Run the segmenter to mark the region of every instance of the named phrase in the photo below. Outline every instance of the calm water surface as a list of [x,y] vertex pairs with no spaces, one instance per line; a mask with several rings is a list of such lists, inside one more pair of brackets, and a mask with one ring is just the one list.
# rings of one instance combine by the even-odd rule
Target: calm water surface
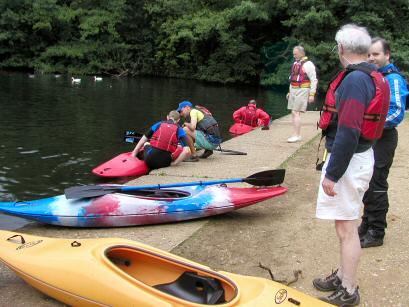
[[[72,84],[69,76],[39,75],[31,77],[23,73],[0,72],[0,201],[29,200],[62,194],[64,188],[75,185],[105,182],[91,173],[91,169],[120,153],[132,150],[133,145],[123,142],[123,132],[130,129],[143,132],[153,123],[165,117],[171,109],[175,109],[180,101],[185,100],[208,107],[220,123],[225,141],[229,138],[228,129],[232,122],[232,112],[252,98],[256,98],[258,102],[274,119],[287,114],[285,97],[286,91],[269,91],[259,88],[242,86],[232,87],[205,84],[200,82],[174,79],[148,78],[129,78],[125,79],[107,78],[95,83],[91,77],[82,77],[81,84]],[[0,215],[0,226],[10,222],[16,227],[22,220]]]

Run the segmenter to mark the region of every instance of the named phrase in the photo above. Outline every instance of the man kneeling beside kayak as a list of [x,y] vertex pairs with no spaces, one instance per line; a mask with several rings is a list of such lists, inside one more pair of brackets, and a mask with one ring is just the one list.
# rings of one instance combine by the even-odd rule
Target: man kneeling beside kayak
[[[172,110],[167,116],[167,121],[160,121],[156,123],[144,134],[135,147],[131,155],[135,158],[144,144],[144,161],[151,170],[178,164],[190,155],[193,145],[191,141],[187,136],[185,132],[178,124],[180,117],[179,112]],[[172,163],[172,155],[177,149],[180,142],[184,148],[181,153]],[[145,145],[149,139],[151,144]]]

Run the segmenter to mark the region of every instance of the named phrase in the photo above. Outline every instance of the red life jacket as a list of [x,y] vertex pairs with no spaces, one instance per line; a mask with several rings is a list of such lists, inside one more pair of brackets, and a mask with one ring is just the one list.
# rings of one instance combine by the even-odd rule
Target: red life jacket
[[308,75],[304,72],[303,67],[303,66],[306,61],[305,60],[302,60],[294,62],[291,70],[290,79],[291,85],[295,87],[309,87],[310,83],[311,83],[309,77],[308,79]]
[[151,147],[159,149],[172,153],[176,151],[178,144],[178,139],[177,135],[178,125],[176,124],[165,121],[160,124],[158,128],[153,134],[150,141]]
[[338,121],[333,117],[337,113],[335,92],[338,87],[347,74],[355,70],[359,70],[368,74],[372,78],[376,90],[374,98],[370,102],[364,114],[363,122],[361,128],[361,136],[366,139],[371,140],[375,140],[381,137],[383,131],[384,125],[389,108],[390,100],[390,89],[387,81],[380,73],[375,70],[370,70],[365,66],[357,64],[359,65],[349,65],[346,70],[341,71],[331,83],[327,92],[320,119],[318,126],[323,130],[324,134],[331,121]]
[[242,123],[252,127],[256,127],[258,126],[258,122],[257,109],[255,105],[254,104],[250,104],[246,106],[246,108],[241,112],[242,122]]

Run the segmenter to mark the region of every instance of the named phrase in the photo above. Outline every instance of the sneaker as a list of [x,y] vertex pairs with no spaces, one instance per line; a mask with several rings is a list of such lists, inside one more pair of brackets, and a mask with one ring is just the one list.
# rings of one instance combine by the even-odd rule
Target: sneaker
[[288,137],[287,142],[292,143],[294,143],[302,140],[301,136],[293,136],[289,138]]
[[342,282],[341,280],[337,275],[338,269],[334,271],[333,270],[331,274],[330,275],[324,278],[317,278],[313,280],[313,284],[315,288],[321,291],[334,291],[340,286]]
[[203,159],[205,159],[212,155],[213,154],[213,150],[207,150],[207,148],[201,156],[200,154],[200,158]]
[[374,230],[370,229],[369,229],[365,235],[360,239],[361,248],[365,248],[381,246],[383,245],[383,237],[384,235]]
[[328,297],[323,297],[319,299],[323,301],[336,306],[346,307],[349,306],[355,306],[359,305],[360,301],[360,297],[359,293],[358,288],[358,286],[353,294],[349,294],[346,289],[341,284],[338,289]]

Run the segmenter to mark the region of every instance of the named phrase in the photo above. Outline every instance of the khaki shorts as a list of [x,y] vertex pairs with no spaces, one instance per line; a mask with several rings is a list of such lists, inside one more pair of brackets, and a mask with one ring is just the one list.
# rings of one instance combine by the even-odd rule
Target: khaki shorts
[[360,218],[360,213],[364,203],[362,201],[364,194],[368,188],[372,176],[374,165],[374,158],[373,149],[371,148],[366,151],[361,153],[357,153],[353,155],[347,169],[344,174],[334,186],[334,191],[338,194],[333,197],[327,195],[322,188],[322,182],[325,176],[328,163],[330,160],[330,154],[328,155],[322,171],[318,194],[316,212],[316,217],[321,219],[338,220],[356,220]]
[[288,100],[288,104],[287,108],[293,111],[306,112],[306,110],[308,105],[308,101],[310,90],[310,88],[293,88],[291,87]]

